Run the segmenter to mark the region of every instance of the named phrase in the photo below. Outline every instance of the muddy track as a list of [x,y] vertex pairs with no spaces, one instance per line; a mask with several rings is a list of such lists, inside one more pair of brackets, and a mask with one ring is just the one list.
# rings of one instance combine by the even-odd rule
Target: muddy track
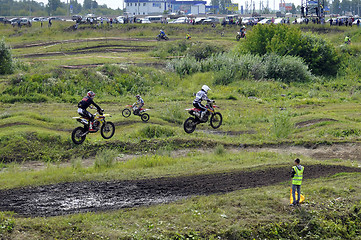
[[[200,195],[221,194],[242,189],[261,187],[276,184],[290,180],[290,167],[278,167],[273,169],[265,168],[263,170],[228,172],[206,175],[186,176],[171,178],[164,178],[137,180],[121,181],[95,182],[77,182],[25,188],[0,191],[0,211],[13,211],[20,216],[52,216],[86,212],[91,212],[111,210],[163,203],[167,203],[188,197]],[[342,166],[326,165],[312,165],[306,166],[305,175],[305,180],[313,178],[317,178],[343,172],[361,172],[361,169]]]
[[132,48],[114,48],[96,49],[92,49],[80,51],[57,52],[37,53],[31,54],[27,54],[19,55],[16,57],[29,58],[42,57],[55,56],[62,55],[67,56],[65,55],[70,55],[87,54],[92,53],[115,52],[136,52],[149,51],[149,49],[140,47],[134,47]]
[[157,40],[153,39],[147,39],[127,38],[115,38],[111,37],[113,38],[97,38],[79,39],[75,39],[59,41],[39,42],[38,43],[22,44],[12,46],[13,49],[26,48],[37,47],[55,45],[59,44],[74,43],[88,42],[105,41],[125,41],[130,42],[128,41],[139,42],[137,41],[146,42],[153,42]]
[[329,118],[319,118],[321,119],[316,119],[305,121],[299,122],[295,124],[296,129],[297,128],[308,127],[314,125],[318,123],[325,122],[337,122],[337,120]]
[[[91,68],[95,68],[104,65],[108,63],[99,63],[95,64],[90,64],[72,65],[61,65],[59,66],[65,69],[76,69]],[[165,67],[166,65],[166,63],[154,62],[150,63],[123,63],[126,65],[131,65],[141,67],[151,67],[161,69]]]

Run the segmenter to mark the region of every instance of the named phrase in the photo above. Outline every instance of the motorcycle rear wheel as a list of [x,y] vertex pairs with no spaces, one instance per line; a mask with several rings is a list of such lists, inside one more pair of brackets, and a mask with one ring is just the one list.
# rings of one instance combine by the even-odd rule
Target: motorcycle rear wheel
[[183,125],[184,129],[185,132],[189,134],[194,132],[196,128],[196,122],[195,118],[191,117],[187,118]]
[[115,131],[115,125],[111,122],[106,122],[102,125],[101,130],[101,136],[105,139],[109,139],[114,135]]
[[86,131],[87,130],[82,127],[79,127],[75,128],[72,132],[72,137],[71,135],[72,141],[76,144],[82,144],[86,138],[86,135],[83,135]]
[[141,119],[143,122],[147,122],[150,118],[149,114],[145,113],[144,113],[140,115],[141,117]]
[[210,120],[210,124],[212,128],[216,129],[220,127],[222,123],[223,119],[222,115],[218,112],[217,112],[211,116]]
[[127,108],[125,108],[122,112],[123,117],[127,118],[128,117],[131,115],[131,110]]

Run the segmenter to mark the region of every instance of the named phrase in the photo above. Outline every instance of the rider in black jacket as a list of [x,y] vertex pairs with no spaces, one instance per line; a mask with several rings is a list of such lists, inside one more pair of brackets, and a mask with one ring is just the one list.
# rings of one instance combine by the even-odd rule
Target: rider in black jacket
[[104,110],[99,107],[93,100],[94,96],[95,98],[95,94],[93,91],[89,91],[87,94],[87,96],[82,99],[78,104],[78,113],[83,117],[89,119],[89,131],[94,131],[93,126],[94,115],[87,111],[87,109],[90,105],[94,105],[97,108],[98,112],[102,113]]

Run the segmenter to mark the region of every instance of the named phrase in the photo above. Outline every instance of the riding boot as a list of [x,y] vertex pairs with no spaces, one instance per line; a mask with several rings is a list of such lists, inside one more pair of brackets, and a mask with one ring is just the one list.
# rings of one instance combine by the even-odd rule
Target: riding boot
[[206,111],[202,111],[201,114],[200,120],[201,119],[203,121],[204,116],[206,113]]
[[91,131],[95,131],[93,128],[93,121],[90,121],[89,125],[89,129],[90,133]]

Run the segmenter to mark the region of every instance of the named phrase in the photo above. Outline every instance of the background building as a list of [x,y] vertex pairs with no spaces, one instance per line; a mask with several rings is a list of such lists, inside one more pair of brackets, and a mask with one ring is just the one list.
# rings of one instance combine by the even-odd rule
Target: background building
[[162,14],[166,11],[169,13],[182,11],[186,14],[204,14],[206,11],[206,1],[185,1],[163,0],[125,0],[125,4],[126,12],[131,15],[143,15]]

